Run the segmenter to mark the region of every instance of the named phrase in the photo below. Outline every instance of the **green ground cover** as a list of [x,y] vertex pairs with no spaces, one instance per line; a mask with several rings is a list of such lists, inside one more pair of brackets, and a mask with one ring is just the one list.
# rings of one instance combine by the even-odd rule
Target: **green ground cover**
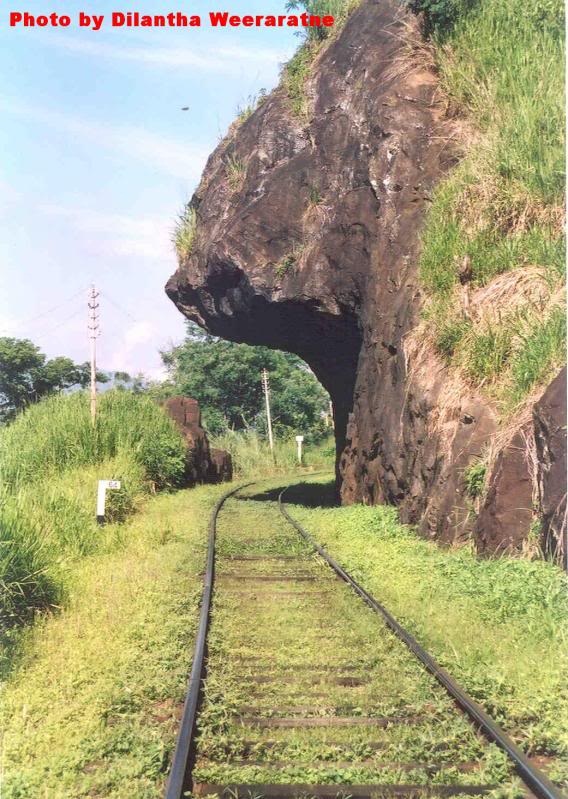
[[154,799],[162,794],[183,701],[196,626],[206,543],[206,529],[210,508],[227,486],[197,488],[148,500],[139,513],[123,525],[122,546],[111,553],[90,555],[77,562],[68,579],[68,604],[59,614],[44,617],[28,630],[17,664],[2,690],[2,753],[1,794],[4,799],[75,799],[82,797],[110,797],[117,799]]
[[[83,392],[54,396],[32,406],[0,431],[0,643],[10,629],[31,620],[35,614],[64,604],[67,588],[67,574],[75,561],[96,551],[108,551],[121,543],[121,524],[134,510],[144,495],[181,484],[185,467],[185,443],[173,423],[150,398],[123,391],[110,391],[100,397],[96,425],[91,424],[88,396]],[[98,479],[118,479],[122,481],[121,490],[109,492],[107,500],[107,517],[110,524],[101,532],[96,523],[95,510]]]
[[[481,386],[496,398],[507,414],[546,383],[565,361],[566,325],[562,290],[565,280],[564,190],[565,158],[564,102],[564,4],[559,0],[541,0],[527,5],[523,0],[485,0],[481,4],[454,0],[415,0],[413,5],[427,11],[433,32],[433,53],[451,110],[465,122],[456,135],[465,152],[463,160],[435,190],[423,237],[421,279],[427,292],[426,327],[437,351],[475,385]],[[482,296],[474,293],[485,286],[493,287]]]
[[436,683],[376,616],[333,574],[278,512],[274,491],[265,491],[265,483],[251,487],[226,503],[218,522],[216,587],[209,640],[209,656],[204,705],[199,722],[200,735],[194,779],[199,784],[320,783],[372,783],[430,785],[454,783],[511,785],[511,770],[502,753],[482,739]]
[[396,510],[386,507],[331,507],[334,487],[329,483],[299,485],[286,493],[290,512],[380,601],[385,605],[464,686],[531,756],[550,758],[550,773],[560,780],[568,778],[568,691],[565,677],[568,666],[568,597],[566,576],[554,564],[508,558],[481,560],[468,548],[447,550],[422,539],[397,521]]

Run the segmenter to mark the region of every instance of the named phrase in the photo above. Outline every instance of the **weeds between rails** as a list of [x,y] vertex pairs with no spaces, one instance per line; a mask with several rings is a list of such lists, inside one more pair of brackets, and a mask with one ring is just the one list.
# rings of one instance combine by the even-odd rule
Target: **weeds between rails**
[[[211,518],[208,562],[200,628],[184,716],[166,795],[167,799],[179,799],[189,788],[194,796],[319,797],[437,796],[482,795],[505,786],[515,796],[523,793],[512,783],[513,764],[536,795],[550,799],[561,796],[554,786],[460,688],[377,603],[319,548],[319,552],[338,573],[334,574],[313,551],[317,546],[282,507],[287,520],[279,513],[274,490],[254,495],[250,487],[245,497],[241,489],[234,489],[219,501]],[[405,642],[439,680],[442,687],[407,652]],[[454,699],[475,720],[475,728],[455,706]],[[353,587],[370,607],[365,608],[353,594]],[[378,610],[386,619],[389,630],[376,615]],[[337,574],[351,584],[338,583]],[[214,571],[216,586],[211,606]]]

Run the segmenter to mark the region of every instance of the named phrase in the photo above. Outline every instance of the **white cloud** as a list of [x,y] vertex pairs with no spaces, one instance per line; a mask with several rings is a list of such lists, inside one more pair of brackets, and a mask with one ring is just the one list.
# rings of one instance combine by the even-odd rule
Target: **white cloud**
[[111,356],[106,361],[105,368],[111,371],[125,371],[136,374],[139,370],[138,364],[143,360],[143,356],[146,352],[148,344],[152,343],[156,336],[157,330],[153,323],[146,321],[139,321],[126,328],[121,341],[113,347]]
[[98,147],[104,147],[125,156],[140,160],[169,174],[195,181],[199,178],[209,153],[208,149],[191,143],[168,138],[162,134],[149,132],[134,126],[122,126],[104,125],[78,118],[56,111],[13,101],[8,98],[0,96],[0,106],[6,112],[25,117],[47,125],[68,135],[81,137],[83,141],[91,142]]
[[55,204],[41,204],[38,209],[45,214],[67,220],[79,231],[89,234],[96,234],[98,243],[109,254],[121,256],[132,256],[172,261],[174,256],[171,241],[172,218],[158,216],[146,216],[136,217],[120,214],[105,213],[85,208],[68,207]]
[[186,67],[207,72],[233,74],[239,65],[243,67],[277,65],[288,59],[290,52],[234,45],[205,49],[146,46],[124,46],[68,36],[47,37],[43,41],[70,52],[101,58],[135,62],[177,69]]

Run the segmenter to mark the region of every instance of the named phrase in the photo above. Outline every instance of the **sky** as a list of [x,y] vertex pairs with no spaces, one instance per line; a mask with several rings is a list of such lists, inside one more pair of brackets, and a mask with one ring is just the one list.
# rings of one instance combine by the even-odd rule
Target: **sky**
[[[261,88],[270,90],[278,81],[279,68],[299,44],[291,29],[263,28],[131,28],[81,29],[74,23],[79,11],[109,15],[114,11],[137,11],[154,15],[178,11],[206,16],[210,9],[242,14],[285,13],[283,0],[200,0],[189,6],[169,6],[162,0],[144,0],[137,5],[99,0],[85,6],[76,0],[15,0],[0,9],[0,152],[0,335],[31,339],[50,357],[65,355],[80,363],[88,359],[87,294],[92,282],[100,293],[100,337],[97,343],[99,369],[141,372],[156,380],[164,375],[159,352],[184,338],[184,320],[162,289],[177,264],[170,239],[175,219],[195,189],[207,158],[237,114]],[[39,14],[55,12],[72,16],[71,28],[8,28],[9,12],[19,10]]]

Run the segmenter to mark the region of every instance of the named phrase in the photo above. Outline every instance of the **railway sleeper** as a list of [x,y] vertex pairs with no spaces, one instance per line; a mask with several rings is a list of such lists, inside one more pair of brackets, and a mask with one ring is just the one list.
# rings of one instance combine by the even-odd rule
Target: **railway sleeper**
[[412,799],[460,796],[480,796],[485,795],[495,789],[497,785],[435,785],[431,786],[411,785],[387,785],[383,784],[369,785],[349,785],[343,786],[336,784],[316,785],[273,784],[269,785],[255,784],[233,784],[229,785],[206,783],[196,783],[193,788],[194,796],[217,796],[223,799],[381,799],[385,797],[404,797],[404,799]]

